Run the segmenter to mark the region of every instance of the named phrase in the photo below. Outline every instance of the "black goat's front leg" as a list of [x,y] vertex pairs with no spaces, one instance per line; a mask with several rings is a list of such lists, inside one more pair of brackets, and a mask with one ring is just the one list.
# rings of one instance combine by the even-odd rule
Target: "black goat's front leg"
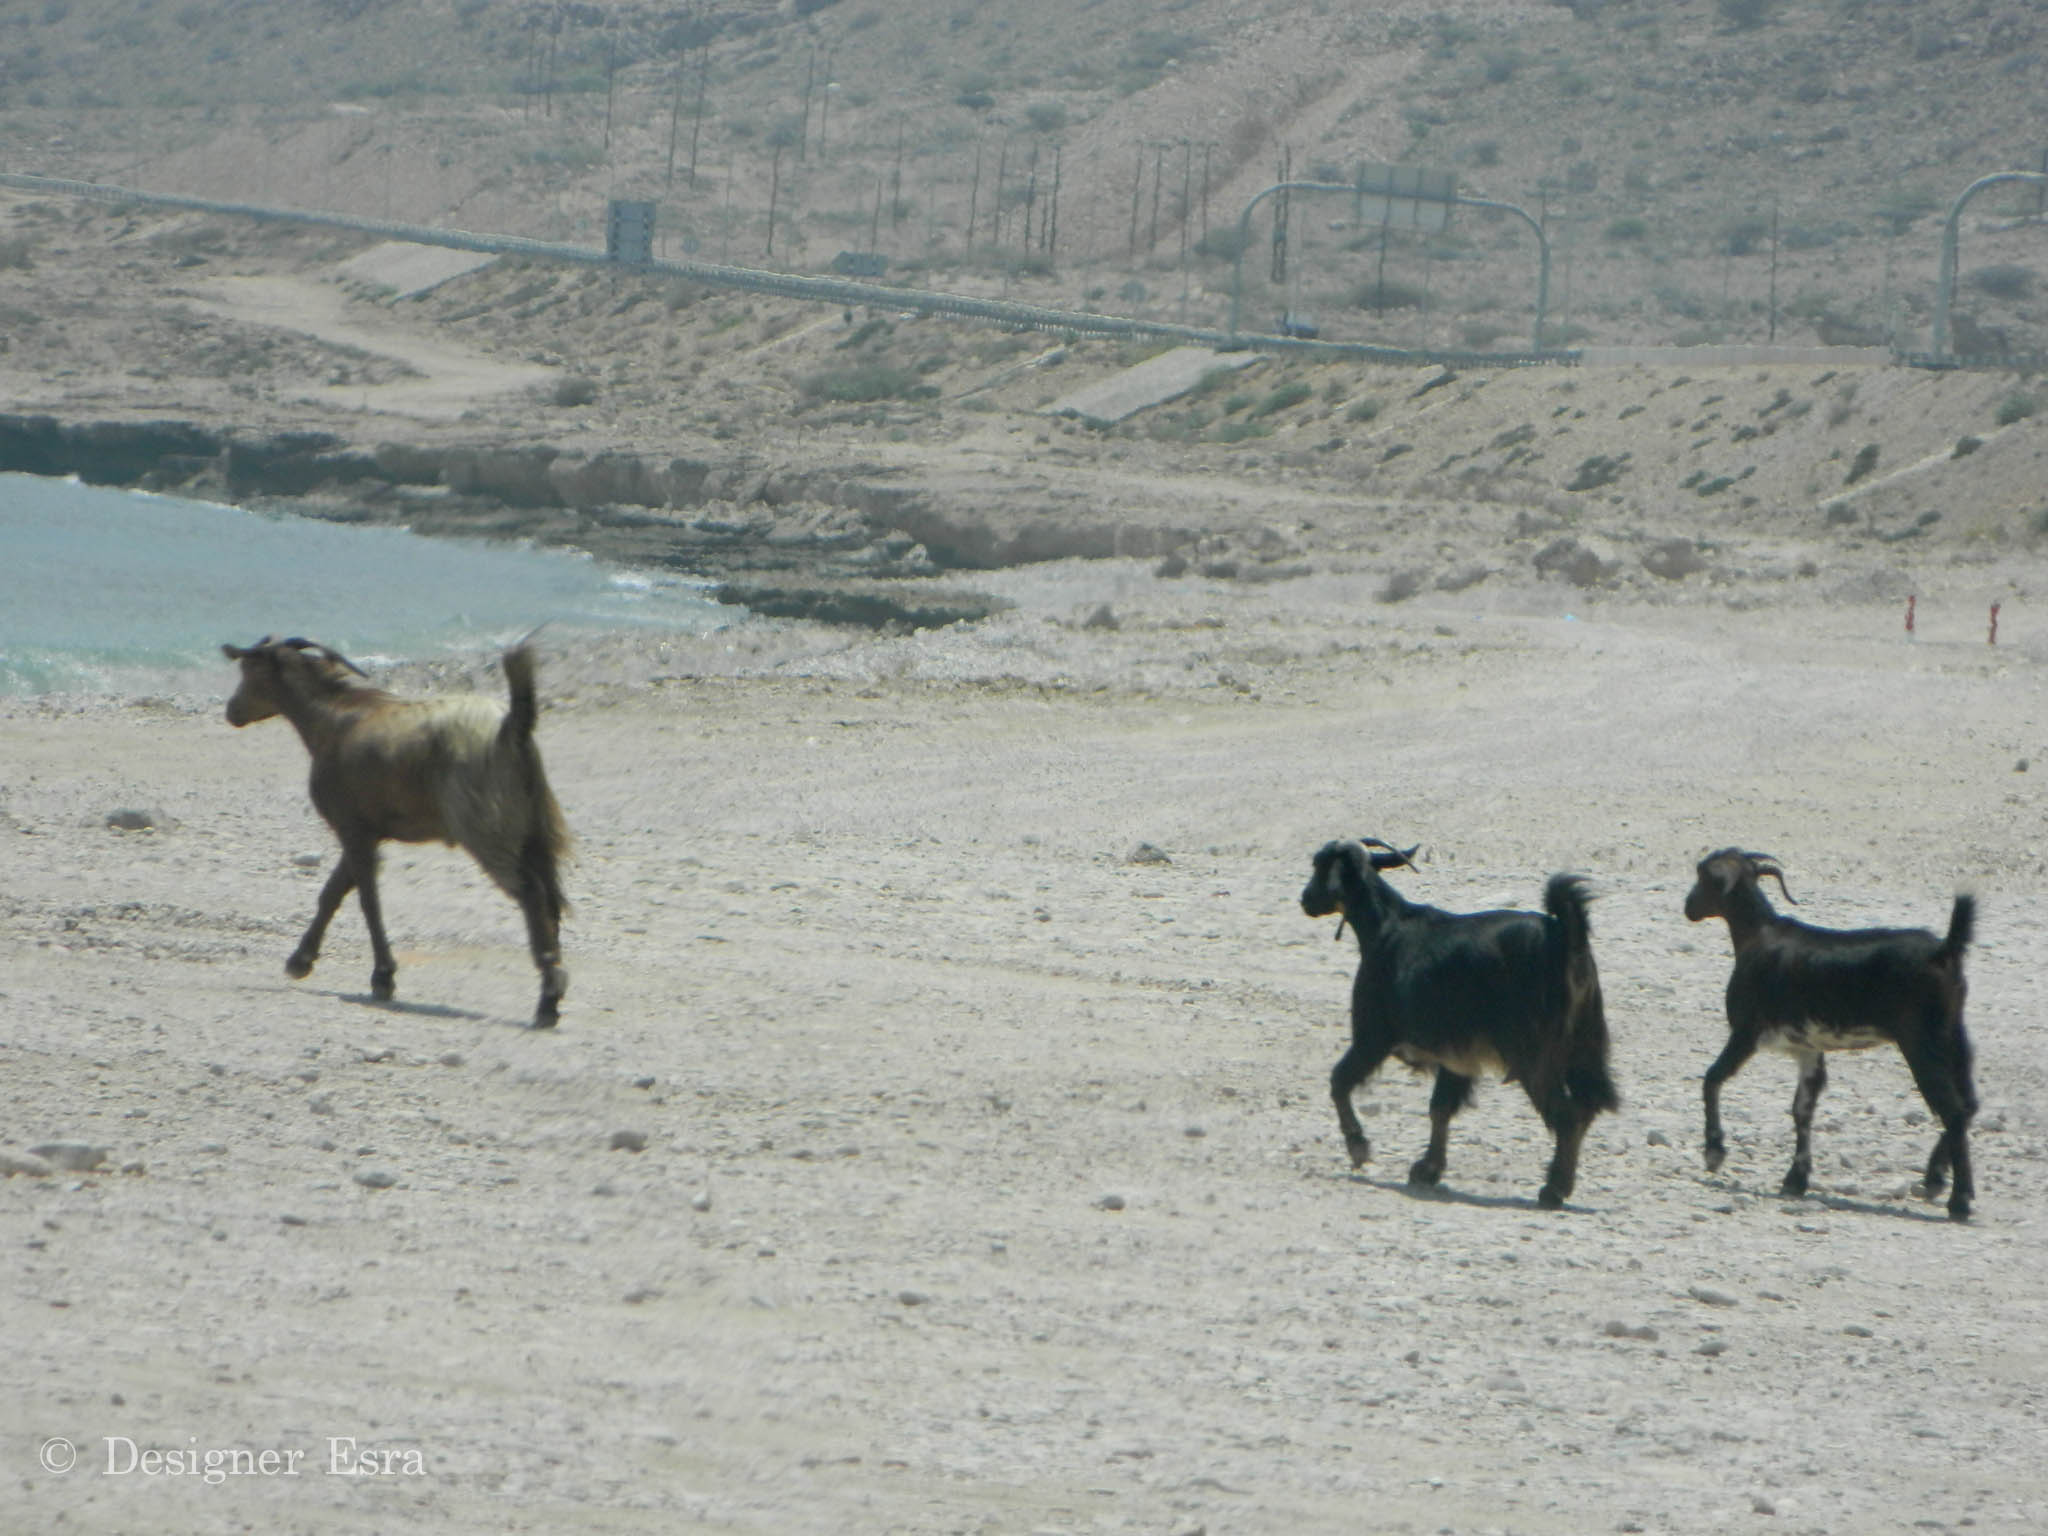
[[1350,1160],[1354,1167],[1361,1166],[1370,1159],[1370,1144],[1355,1113],[1351,1100],[1353,1090],[1380,1066],[1388,1053],[1388,1047],[1367,1045],[1354,1037],[1354,1043],[1334,1067],[1331,1076],[1331,1093]]
[[1439,1066],[1430,1103],[1431,1139],[1426,1153],[1411,1166],[1408,1177],[1411,1185],[1434,1186],[1439,1182],[1447,1164],[1447,1142],[1451,1119],[1470,1103],[1475,1079]]
[[1725,1161],[1726,1151],[1719,1106],[1721,1085],[1738,1071],[1754,1053],[1756,1045],[1755,1035],[1745,1029],[1733,1034],[1705,1075],[1703,1090],[1705,1117],[1704,1164],[1709,1171],[1717,1171]]
[[296,980],[310,975],[317,960],[327,927],[341,904],[355,887],[357,881],[348,857],[345,852],[322,888],[312,920],[284,967],[289,978]]
[[1802,1196],[1807,1192],[1811,1169],[1811,1125],[1815,1106],[1828,1081],[1823,1053],[1815,1052],[1800,1061],[1801,1072],[1791,1112],[1795,1125],[1795,1156],[1781,1186],[1781,1195],[1792,1197]]

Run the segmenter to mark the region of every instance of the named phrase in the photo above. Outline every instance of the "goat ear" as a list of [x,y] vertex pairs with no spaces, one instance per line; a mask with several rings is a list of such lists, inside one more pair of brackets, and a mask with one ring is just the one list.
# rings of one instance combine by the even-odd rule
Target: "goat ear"
[[239,661],[250,654],[249,650],[238,647],[230,643],[222,643],[221,649],[225,657],[230,660]]

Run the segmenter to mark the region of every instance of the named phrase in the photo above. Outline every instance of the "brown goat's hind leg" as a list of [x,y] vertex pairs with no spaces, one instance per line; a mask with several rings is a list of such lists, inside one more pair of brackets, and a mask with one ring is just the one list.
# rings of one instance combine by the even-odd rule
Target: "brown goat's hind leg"
[[285,966],[286,974],[293,980],[303,979],[312,973],[328,926],[335,913],[357,883],[349,859],[344,855],[325,883],[318,899],[315,915]]
[[366,850],[357,851],[351,859],[347,851],[344,856],[355,866],[357,894],[372,946],[373,966],[371,981],[371,996],[378,1001],[389,1001],[395,994],[395,960],[389,946],[382,918],[377,879],[378,856],[375,843],[371,841]]
[[1957,1071],[1951,1061],[1927,1050],[1908,1056],[1908,1065],[1926,1103],[1944,1128],[1927,1164],[1921,1191],[1926,1198],[1935,1198],[1952,1177],[1947,1208],[1952,1219],[1968,1218],[1974,1196],[1974,1183],[1967,1141],[1968,1127],[1977,1107],[1965,1045],[1961,1070]]
[[1410,1184],[1427,1187],[1439,1182],[1447,1164],[1448,1132],[1452,1118],[1469,1103],[1474,1085],[1474,1079],[1440,1067],[1437,1072],[1430,1105],[1431,1139],[1426,1153],[1411,1166],[1408,1176]]
[[559,927],[551,912],[545,895],[529,880],[522,891],[520,900],[527,922],[530,950],[534,963],[540,972],[542,988],[533,1023],[536,1028],[552,1027],[558,1022],[560,1002],[568,990],[569,974],[560,962]]

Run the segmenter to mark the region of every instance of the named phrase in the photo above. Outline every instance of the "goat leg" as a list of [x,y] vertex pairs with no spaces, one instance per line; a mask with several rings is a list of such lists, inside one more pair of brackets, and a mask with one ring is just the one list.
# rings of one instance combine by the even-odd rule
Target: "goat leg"
[[1967,1219],[1975,1192],[1967,1141],[1968,1126],[1978,1104],[1970,1079],[1967,1043],[1963,1044],[1960,1062],[1928,1045],[1907,1055],[1907,1062],[1923,1097],[1944,1128],[1930,1157],[1922,1186],[1923,1196],[1935,1198],[1953,1177],[1947,1207],[1952,1219]]
[[1439,1182],[1447,1164],[1447,1142],[1451,1119],[1470,1102],[1474,1084],[1473,1078],[1439,1067],[1430,1103],[1431,1137],[1427,1152],[1410,1167],[1408,1179],[1411,1184],[1426,1187],[1434,1186]]
[[1791,1112],[1795,1127],[1795,1156],[1781,1186],[1781,1196],[1802,1197],[1808,1190],[1811,1167],[1811,1125],[1815,1106],[1827,1082],[1824,1054],[1816,1052],[1801,1060],[1801,1072]]
[[344,855],[326,881],[319,896],[314,917],[285,965],[286,974],[293,980],[303,979],[312,973],[329,923],[341,904],[357,883],[349,859]]
[[1756,1050],[1755,1037],[1746,1031],[1734,1034],[1706,1073],[1703,1088],[1705,1116],[1705,1165],[1708,1171],[1719,1171],[1725,1159],[1726,1150],[1719,1108],[1720,1086],[1738,1071]]
[[365,851],[345,854],[356,867],[357,896],[370,938],[373,954],[371,996],[378,1001],[389,1001],[395,994],[395,960],[389,946],[382,918],[377,879],[378,854],[373,840]]
[[551,912],[545,895],[536,882],[529,880],[523,883],[519,898],[527,923],[530,950],[533,960],[541,975],[542,988],[534,1020],[535,1028],[553,1027],[558,1021],[560,1003],[568,988],[568,971],[560,964],[559,927]]
[[1353,1090],[1379,1066],[1387,1054],[1387,1050],[1364,1047],[1355,1041],[1353,1045],[1340,1059],[1331,1074],[1331,1093],[1350,1160],[1354,1167],[1362,1166],[1371,1158],[1370,1144],[1356,1115],[1351,1099]]

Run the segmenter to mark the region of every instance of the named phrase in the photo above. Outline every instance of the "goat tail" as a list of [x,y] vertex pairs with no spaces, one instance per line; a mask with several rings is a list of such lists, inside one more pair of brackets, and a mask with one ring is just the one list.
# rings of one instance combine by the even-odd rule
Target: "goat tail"
[[512,734],[519,739],[530,739],[535,729],[538,713],[537,690],[537,659],[532,646],[523,640],[503,654],[501,661],[507,678],[511,707],[506,721]]
[[1564,1081],[1572,1100],[1588,1116],[1617,1109],[1620,1099],[1607,1067],[1609,1041],[1603,997],[1591,945],[1591,928],[1588,910],[1592,898],[1585,878],[1568,874],[1556,874],[1546,883],[1545,910],[1558,925],[1560,972],[1568,1040]]
[[1964,950],[1973,942],[1976,910],[1975,897],[1969,894],[1959,894],[1955,899],[1948,933],[1941,947],[1941,953],[1944,958],[1959,960]]

